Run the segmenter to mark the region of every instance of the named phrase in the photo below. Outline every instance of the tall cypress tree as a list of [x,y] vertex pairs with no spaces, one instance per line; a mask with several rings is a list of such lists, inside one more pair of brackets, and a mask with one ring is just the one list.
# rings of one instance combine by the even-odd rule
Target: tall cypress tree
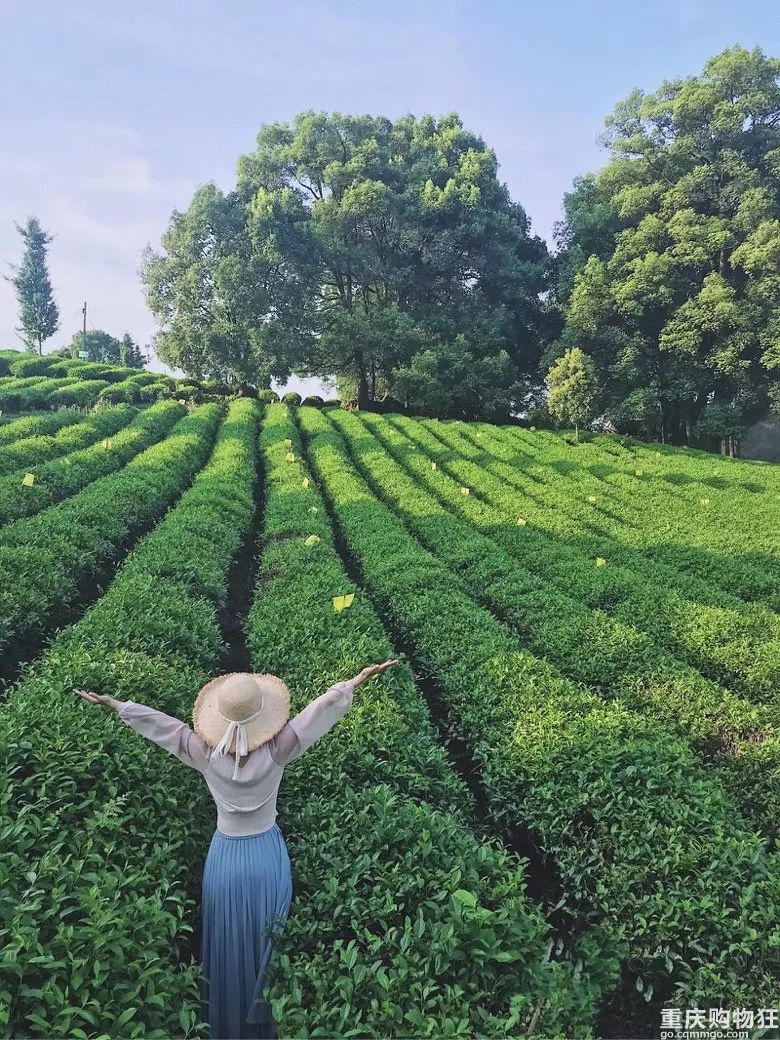
[[43,230],[37,218],[29,217],[24,227],[16,225],[17,229],[24,240],[24,251],[21,266],[9,265],[14,273],[12,278],[7,278],[15,287],[20,308],[20,327],[16,329],[21,335],[28,350],[42,354],[42,343],[56,332],[59,327],[59,313],[53,298],[53,291],[46,264],[46,247],[53,238]]
[[119,361],[121,365],[134,368],[143,369],[145,361],[139,346],[135,344],[130,334],[126,332],[123,336],[120,344],[119,353]]

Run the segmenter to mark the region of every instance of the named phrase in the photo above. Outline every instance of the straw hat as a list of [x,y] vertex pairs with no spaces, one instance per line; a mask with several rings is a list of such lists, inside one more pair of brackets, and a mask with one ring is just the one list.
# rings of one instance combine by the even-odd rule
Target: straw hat
[[290,712],[290,696],[288,688],[282,680],[273,675],[250,673],[229,673],[217,677],[204,685],[197,695],[193,709],[193,724],[195,732],[214,749],[212,756],[233,751],[236,755],[236,769],[240,758],[276,735],[288,721]]

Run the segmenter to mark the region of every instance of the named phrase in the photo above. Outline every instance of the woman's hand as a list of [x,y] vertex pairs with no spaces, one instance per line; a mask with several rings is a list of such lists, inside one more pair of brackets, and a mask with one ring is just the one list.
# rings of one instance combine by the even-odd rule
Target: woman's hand
[[121,702],[108,695],[100,695],[93,692],[77,688],[73,688],[73,692],[93,703],[98,703],[106,705],[117,711],[121,705]]
[[365,668],[354,678],[351,681],[355,687],[366,681],[366,680],[398,663],[398,659],[393,659],[380,664],[369,665]]

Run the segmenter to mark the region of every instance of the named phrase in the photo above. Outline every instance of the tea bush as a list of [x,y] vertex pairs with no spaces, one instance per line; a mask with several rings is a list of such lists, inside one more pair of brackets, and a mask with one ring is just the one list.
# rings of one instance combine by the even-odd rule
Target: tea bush
[[[172,511],[135,549],[106,593],[78,624],[62,633],[13,690],[0,717],[0,833],[6,854],[0,867],[0,888],[7,911],[0,922],[0,1023],[13,1034],[141,1036],[158,1039],[209,1035],[200,1020],[199,967],[184,951],[192,928],[187,922],[199,893],[202,848],[213,831],[213,806],[200,776],[180,764],[112,718],[99,719],[70,692],[73,686],[84,686],[182,715],[191,709],[193,695],[218,665],[222,645],[216,612],[231,561],[251,522],[257,427],[257,406],[244,401],[231,406],[209,461]],[[213,405],[179,423],[188,432],[220,415]]]
[[[609,703],[564,678],[550,665],[526,652],[503,624],[463,593],[456,577],[416,543],[389,509],[378,502],[345,458],[341,439],[320,411],[302,408],[299,413],[314,471],[323,484],[344,536],[361,569],[363,581],[421,664],[439,680],[453,726],[473,751],[497,825],[530,827],[559,873],[563,890],[559,909],[565,916],[567,933],[574,935],[587,926],[600,928],[605,941],[622,945],[624,971],[638,979],[637,988],[683,1005],[773,997],[777,984],[773,945],[779,937],[772,918],[780,904],[777,858],[749,827],[716,778],[710,777],[686,743],[672,736],[650,716],[632,712],[618,702]],[[748,900],[734,877],[750,878]]]
[[[35,481],[32,486],[24,486],[17,472],[0,478],[0,524],[33,515],[83,489],[94,480],[117,470],[135,456],[168,433],[175,422],[185,414],[184,407],[173,402],[163,402],[141,413],[124,428],[112,434],[109,446],[104,446],[102,441],[49,462],[33,466]],[[83,419],[83,413],[75,413],[79,419]]]
[[[294,858],[300,891],[282,941],[272,1004],[286,1036],[305,1035],[317,1027],[339,1036],[348,1022],[363,1035],[497,1035],[526,1026],[535,1015],[544,1034],[590,1035],[593,997],[615,981],[606,957],[595,973],[574,973],[574,961],[552,964],[547,958],[549,931],[535,907],[526,900],[522,869],[492,844],[475,840],[473,799],[452,771],[406,665],[356,691],[353,707],[335,730],[285,771],[284,827]],[[384,660],[394,653],[366,597],[359,594],[349,611],[334,615],[330,598],[352,585],[335,548],[323,502],[304,465],[287,461],[288,451],[300,458],[300,443],[286,406],[271,406],[262,435],[266,476],[266,547],[260,562],[257,596],[249,619],[249,639],[256,668],[281,674],[292,690],[295,711],[332,681],[353,675],[366,660]],[[491,934],[483,957],[464,956],[465,949],[478,950]],[[419,1002],[402,999],[403,992],[419,994]],[[322,885],[323,864],[327,864],[328,885]],[[320,541],[307,546],[311,533]]]
[[37,466],[88,445],[98,439],[108,437],[132,420],[136,413],[134,409],[125,406],[90,416],[81,416],[81,423],[65,425],[52,435],[41,434],[19,439],[3,446],[0,458],[0,475],[5,475],[23,467]]
[[221,412],[218,405],[207,405],[180,420],[165,439],[132,459],[122,471],[100,478],[68,500],[52,506],[33,517],[9,524],[0,531],[0,646],[46,624],[51,614],[79,594],[77,582],[117,553],[170,506],[202,464],[215,435]]

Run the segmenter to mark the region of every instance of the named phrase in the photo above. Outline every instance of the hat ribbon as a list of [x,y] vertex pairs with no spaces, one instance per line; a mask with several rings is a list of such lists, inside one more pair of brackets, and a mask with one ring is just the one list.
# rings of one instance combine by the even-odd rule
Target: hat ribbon
[[246,724],[254,720],[262,713],[264,706],[264,692],[261,696],[261,706],[255,713],[242,720],[232,720],[223,715],[217,707],[217,713],[229,723],[221,741],[215,748],[210,757],[213,758],[216,754],[225,755],[232,742],[234,734],[238,734],[236,742],[235,764],[232,779],[237,779],[240,758],[248,753],[248,739]]

